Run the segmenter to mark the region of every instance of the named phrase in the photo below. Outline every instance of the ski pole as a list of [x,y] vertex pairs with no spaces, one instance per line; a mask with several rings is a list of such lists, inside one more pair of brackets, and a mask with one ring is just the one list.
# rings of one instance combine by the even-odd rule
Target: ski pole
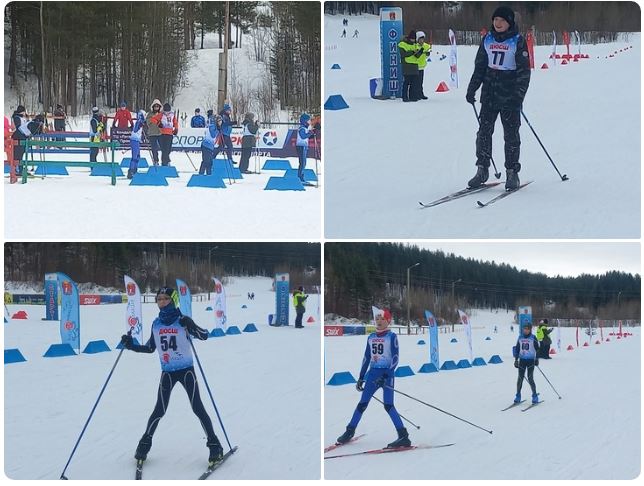
[[189,341],[202,376],[207,390],[218,418],[221,427],[229,447],[232,451],[232,446],[230,442],[225,429],[221,418],[214,400],[211,390],[209,386],[204,372],[199,359],[195,348],[193,343],[190,338]]
[[181,138],[177,137],[179,144],[184,150],[192,166],[195,171],[199,171],[198,170],[194,164],[189,154],[189,152],[187,148],[182,144],[180,139]]
[[493,432],[470,422],[457,416],[425,402],[398,390],[391,386],[385,385],[385,387],[389,388],[395,392],[407,397],[418,402],[452,417],[462,421],[479,429],[492,434]]
[[522,109],[521,113],[541,147],[544,151],[549,160],[560,177],[562,181],[570,180],[566,174],[562,175],[547,151],[531,124]]
[[537,367],[546,380],[553,390],[560,400],[562,398],[558,393],[554,387],[548,379],[543,371],[537,365]]
[[[490,159],[494,168],[495,172],[494,176],[498,179],[500,179],[501,175],[501,174],[497,169],[496,165],[492,156],[492,154],[488,154],[490,155]],[[476,108],[475,103],[471,103],[472,106],[480,129],[480,120],[478,112]]]
[[[65,480],[69,479],[65,475],[66,470],[70,463],[82,438],[91,419],[102,396],[113,373],[120,359],[125,348],[122,347],[112,368],[103,386],[95,403],[85,424],[77,441],[65,466],[61,474],[60,479]],[[131,330],[126,334],[131,337]]]
[[[224,151],[223,153],[223,148],[225,147],[224,143],[223,135],[220,134],[217,138],[215,142],[218,146],[217,148],[219,148],[221,153],[225,155]],[[226,170],[228,176],[229,182],[229,184],[233,184],[233,182],[231,174],[231,167],[230,169],[228,162],[228,158],[224,159]],[[217,158],[216,155],[213,161],[213,165],[214,167],[214,162]]]
[[[416,429],[420,429],[420,426],[418,426],[408,419],[402,415],[403,414],[398,413],[401,418],[416,428]],[[375,396],[373,396],[374,399],[383,405],[384,405],[384,402],[379,399]]]

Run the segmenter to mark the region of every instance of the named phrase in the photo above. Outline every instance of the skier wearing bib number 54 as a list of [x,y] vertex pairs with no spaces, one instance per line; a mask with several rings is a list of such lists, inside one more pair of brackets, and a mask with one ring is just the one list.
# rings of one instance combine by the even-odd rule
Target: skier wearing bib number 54
[[159,315],[152,324],[151,337],[145,345],[135,345],[130,335],[123,335],[121,341],[126,349],[142,353],[151,353],[158,350],[162,372],[159,384],[157,402],[148,422],[145,432],[139,442],[135,455],[136,461],[145,461],[152,444],[152,438],[160,420],[166,412],[172,390],[177,382],[183,386],[190,400],[192,410],[198,418],[207,437],[206,444],[210,452],[209,461],[214,463],[222,459],[223,449],[213,429],[212,422],[205,409],[200,397],[193,362],[193,355],[189,340],[189,335],[200,340],[207,340],[208,331],[197,326],[190,317],[182,315],[178,307],[178,294],[173,288],[163,287],[157,293],[156,299],[159,310]]
[[492,152],[492,136],[497,116],[500,116],[504,131],[506,180],[505,189],[511,191],[518,189],[520,185],[518,174],[521,168],[519,161],[520,149],[519,129],[521,124],[521,107],[530,83],[530,60],[525,39],[518,33],[513,10],[505,6],[496,8],[492,16],[493,25],[491,29],[484,37],[477,52],[474,71],[467,89],[466,101],[474,106],[476,92],[482,84],[480,120],[476,141],[477,174],[467,183],[470,188],[477,188],[488,180],[490,163]]
[[[376,315],[376,332],[369,335],[356,388],[363,393],[345,432],[336,440],[339,445],[350,441],[354,435],[358,424],[372,397],[377,390],[382,387],[384,407],[391,419],[398,433],[398,439],[389,444],[387,448],[407,447],[411,445],[411,441],[399,415],[394,406],[394,375],[399,359],[399,351],[397,335],[388,329],[391,319],[391,315],[388,310],[384,310],[380,315]],[[369,367],[369,372],[365,382],[365,376]]]

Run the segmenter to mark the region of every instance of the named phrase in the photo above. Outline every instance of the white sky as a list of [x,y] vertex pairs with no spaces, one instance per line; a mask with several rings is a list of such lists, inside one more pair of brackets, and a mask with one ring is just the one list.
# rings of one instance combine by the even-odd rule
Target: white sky
[[439,250],[468,258],[507,264],[530,271],[543,273],[549,276],[576,276],[583,273],[592,274],[600,274],[613,270],[641,274],[641,252],[639,243],[611,243],[607,242],[595,243],[577,242],[573,241],[564,243],[538,242],[527,242],[497,243],[493,242],[443,243],[413,243],[417,246],[431,250]]

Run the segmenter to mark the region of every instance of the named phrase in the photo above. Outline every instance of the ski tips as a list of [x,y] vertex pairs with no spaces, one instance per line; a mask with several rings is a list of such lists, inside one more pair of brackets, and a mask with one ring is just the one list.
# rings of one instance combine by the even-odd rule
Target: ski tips
[[496,179],[500,179],[502,174],[499,172],[495,173],[495,175]]
[[568,181],[569,179],[567,175],[565,173],[562,177],[562,181]]

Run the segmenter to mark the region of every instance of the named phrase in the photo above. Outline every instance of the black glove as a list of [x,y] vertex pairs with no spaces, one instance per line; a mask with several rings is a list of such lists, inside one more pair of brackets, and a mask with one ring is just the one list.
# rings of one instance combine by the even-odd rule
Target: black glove
[[468,91],[466,95],[466,101],[471,104],[474,104],[476,101],[475,96],[475,92],[470,92]]
[[388,377],[386,374],[384,374],[375,381],[376,386],[379,387],[384,387],[386,381]]
[[536,359],[534,364],[536,365],[534,366],[539,366],[539,361],[540,360]]
[[423,49],[421,49],[415,53],[414,56],[418,58],[419,57],[423,54]]
[[131,350],[133,345],[133,339],[131,335],[127,334],[123,335],[122,334],[121,342],[124,347],[129,350]]
[[360,379],[357,381],[356,388],[358,391],[362,391],[364,390],[364,386],[365,382],[363,379]]
[[519,364],[518,359],[515,359],[514,363],[514,367],[518,369],[519,368]]
[[196,323],[188,316],[182,316],[179,320],[180,325],[185,328],[187,329],[185,330],[191,331],[195,329],[196,327]]

